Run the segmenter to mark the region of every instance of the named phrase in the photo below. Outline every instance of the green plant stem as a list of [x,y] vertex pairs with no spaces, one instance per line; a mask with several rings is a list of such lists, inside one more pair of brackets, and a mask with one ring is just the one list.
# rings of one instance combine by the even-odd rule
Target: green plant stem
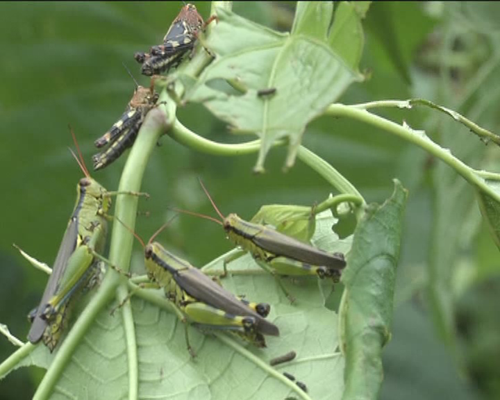
[[[125,298],[127,292],[125,278],[115,271],[110,269],[103,280],[102,284],[97,292],[80,316],[68,334],[34,396],[35,400],[47,399],[83,337],[99,313],[117,292],[119,301]],[[120,180],[119,191],[140,191],[143,174],[149,157],[159,138],[166,130],[165,106],[161,105],[149,112],[131,151]],[[127,271],[129,269],[133,240],[133,235],[120,223],[113,225],[109,259],[111,263]],[[127,226],[134,230],[138,201],[137,196],[119,195],[116,200],[115,215]],[[131,312],[124,307],[125,332],[128,351],[135,343],[135,335]],[[128,355],[131,372],[128,380],[138,382],[137,371],[137,355],[133,353]],[[129,391],[129,399],[137,399],[137,384],[132,382]],[[158,102],[167,101],[167,95],[163,92]],[[171,100],[168,104],[174,104]]]
[[334,208],[340,204],[345,203],[353,203],[357,205],[363,205],[363,199],[358,196],[350,194],[341,194],[343,195],[338,195],[328,199],[317,205],[314,209],[314,214],[316,215],[330,208]]
[[[208,140],[196,134],[183,125],[180,121],[176,120],[172,128],[168,133],[173,139],[189,148],[200,152],[218,156],[238,156],[246,154],[256,153],[260,148],[260,140],[239,144],[223,144]],[[298,158],[303,162],[314,170],[341,193],[352,195],[359,198],[364,203],[362,196],[351,183],[344,178],[340,173],[324,160],[303,146],[300,146],[298,153]],[[280,146],[285,144],[285,141],[276,141],[273,146]]]
[[364,199],[354,186],[335,169],[328,163],[320,157],[303,146],[300,146],[297,155],[299,159],[314,170],[342,194],[348,194],[360,198],[364,203]]
[[423,133],[419,133],[406,126],[403,126],[386,119],[370,113],[368,111],[340,104],[332,104],[328,108],[324,114],[336,117],[345,117],[354,119],[379,128],[419,146],[434,156],[440,159],[452,168],[468,182],[475,186],[478,189],[488,194],[497,201],[500,202],[500,194],[493,191],[475,171],[460,160],[452,155],[450,151],[439,146]]
[[20,347],[5,360],[0,364],[0,380],[8,373],[12,370],[36,348],[36,345],[30,344],[32,343],[27,342]]
[[407,100],[384,100],[352,105],[354,108],[366,110],[373,108],[386,107],[405,108],[410,109],[414,106],[424,106],[441,112],[451,117],[456,121],[462,124],[472,131],[472,132],[485,141],[491,141],[497,144],[500,144],[500,136],[499,136],[488,130],[483,128],[455,111],[436,104],[428,100],[422,99],[409,99]]

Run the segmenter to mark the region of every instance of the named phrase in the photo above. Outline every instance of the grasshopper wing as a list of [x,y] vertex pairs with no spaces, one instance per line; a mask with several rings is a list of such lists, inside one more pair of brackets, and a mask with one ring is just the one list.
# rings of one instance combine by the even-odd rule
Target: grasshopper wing
[[67,228],[61,243],[51,274],[40,303],[33,320],[28,336],[29,341],[32,343],[36,343],[40,341],[48,324],[46,320],[43,317],[43,313],[48,302],[58,289],[58,285],[67,265],[68,260],[76,248],[78,233],[78,222],[76,217],[72,217]]
[[174,278],[180,287],[193,297],[207,304],[233,315],[242,316],[250,316],[255,318],[260,333],[273,336],[279,336],[279,330],[277,326],[266,320],[238,299],[231,293],[220,286],[202,272],[196,268],[194,267],[174,273]]
[[278,256],[285,256],[312,265],[330,267],[329,268],[341,269],[345,267],[346,263],[344,258],[313,247],[296,239],[269,228],[265,227],[259,234],[252,237],[252,242],[267,251]]

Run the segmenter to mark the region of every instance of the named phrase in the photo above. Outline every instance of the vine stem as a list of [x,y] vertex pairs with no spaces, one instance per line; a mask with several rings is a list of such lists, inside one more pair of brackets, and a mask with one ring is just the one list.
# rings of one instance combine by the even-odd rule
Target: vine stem
[[0,379],[2,379],[5,375],[18,366],[20,362],[26,358],[37,346],[27,342],[20,347],[5,360],[0,364]]
[[328,107],[325,114],[334,117],[346,117],[357,120],[384,130],[421,147],[427,152],[440,159],[452,168],[468,182],[473,185],[478,189],[486,193],[500,203],[500,193],[497,193],[488,186],[483,178],[477,174],[475,170],[471,168],[460,160],[452,155],[451,151],[443,148],[431,140],[424,132],[414,131],[409,127],[400,125],[384,118],[373,114],[363,109],[358,109],[354,107],[341,104],[333,104]]
[[366,110],[379,107],[390,107],[404,109],[410,109],[414,106],[424,106],[441,112],[449,116],[458,122],[462,124],[479,137],[486,142],[491,141],[499,145],[500,143],[500,136],[499,136],[488,130],[481,127],[472,121],[466,118],[457,112],[442,106],[436,104],[426,99],[410,99],[406,100],[384,100],[352,105],[352,107]]
[[[183,125],[180,121],[176,120],[168,134],[172,138],[181,144],[197,151],[208,154],[219,156],[237,156],[259,152],[261,141],[257,140],[239,144],[224,144],[212,141],[202,137],[196,134]],[[364,204],[364,199],[354,186],[332,166],[320,157],[303,146],[300,146],[297,154],[299,159],[314,170],[341,193],[355,196]],[[273,146],[280,146],[286,144],[284,140],[274,142]]]
[[[83,337],[97,316],[116,294],[119,301],[127,295],[126,279],[112,269],[108,271],[100,287],[78,319],[62,344],[44,378],[35,393],[34,400],[48,399],[61,375]],[[174,114],[170,114],[173,101],[168,101],[171,106],[167,111],[164,104],[149,112],[141,128],[135,143],[131,151],[121,177],[118,191],[140,191],[143,176],[149,156],[155,147],[158,140],[168,127],[168,120],[165,115],[175,115],[175,107]],[[114,224],[113,227],[109,259],[112,264],[119,266],[125,270],[129,269],[132,250],[133,238],[130,232],[120,224]],[[130,371],[129,376],[129,399],[138,399],[138,394],[137,358],[135,342],[135,334],[130,305],[126,304],[123,308],[123,313]],[[115,215],[128,226],[134,229],[137,210],[138,198],[133,196],[121,195],[116,198]],[[168,98],[167,92],[162,92],[158,103],[166,102]]]

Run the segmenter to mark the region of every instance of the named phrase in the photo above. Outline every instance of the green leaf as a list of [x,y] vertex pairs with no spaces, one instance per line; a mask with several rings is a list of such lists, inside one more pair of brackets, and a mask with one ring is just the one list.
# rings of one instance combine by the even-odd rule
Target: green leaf
[[316,226],[316,220],[313,212],[313,208],[304,206],[284,205],[265,205],[260,208],[257,214],[252,218],[251,222],[258,224],[271,225],[277,230],[285,234],[296,238],[305,242],[309,241],[314,233]]
[[[483,217],[486,222],[491,234],[494,241],[496,245],[500,248],[500,205],[498,201],[490,196],[486,193],[482,191],[477,190],[478,201],[481,213]],[[489,185],[495,192],[500,194],[500,182],[491,180],[485,180],[485,183]]]
[[324,41],[326,40],[329,27],[331,23],[333,11],[333,2],[315,1],[298,1],[297,5],[295,17],[292,29],[292,35],[304,35]]
[[344,306],[341,311],[344,322],[343,333],[345,342],[341,344],[346,353],[346,388],[342,399],[377,399],[381,387],[383,371],[380,351],[390,338],[393,309],[394,289],[401,237],[402,223],[407,192],[398,181],[395,181],[395,189],[392,197],[381,206],[371,205],[356,230],[351,251],[348,257],[348,267],[342,275],[342,281],[346,287]]
[[[218,117],[229,123],[235,133],[252,133],[262,138],[262,145],[254,171],[263,172],[266,155],[275,141],[286,137],[289,144],[285,168],[293,166],[298,148],[302,140],[302,136],[307,124],[322,113],[329,104],[335,101],[349,85],[360,78],[352,69],[323,42],[304,36],[278,34],[269,29],[253,23],[225,10],[220,10],[218,24],[214,27],[210,36],[205,45],[218,57],[201,75],[199,81],[187,94],[187,100],[201,102]],[[226,81],[239,89],[240,93],[223,89],[219,84]],[[277,89],[273,95],[259,96],[257,92],[269,88]]]
[[353,69],[357,70],[362,55],[364,44],[364,33],[361,21],[365,16],[371,2],[340,2],[335,12],[333,25],[328,40],[332,49],[343,59],[345,63]]
[[[190,343],[198,355],[193,361],[186,347],[184,324],[170,310],[169,304],[161,290],[143,290],[131,299],[138,365],[138,377],[139,397],[144,398],[169,395],[181,399],[223,398],[229,394],[237,397],[282,399],[288,397],[308,399],[295,383],[284,377],[283,372],[288,372],[307,385],[310,399],[338,399],[343,389],[344,360],[338,349],[338,327],[337,314],[325,307],[325,299],[331,290],[329,281],[320,286],[316,277],[295,280],[283,279],[284,286],[297,298],[296,304],[291,305],[271,275],[259,268],[251,256],[247,255],[229,264],[230,276],[220,280],[224,287],[252,301],[266,302],[272,305],[268,319],[280,328],[280,337],[267,337],[267,349],[258,349],[220,331],[214,336],[189,326]],[[116,305],[116,301],[99,314],[66,366],[56,385],[51,398],[64,398],[69,393],[78,398],[95,398],[120,399],[127,396],[129,385],[129,373],[127,335],[120,309],[111,316],[110,312]],[[334,221],[327,210],[318,217],[318,228],[313,238],[314,244],[328,251],[348,251],[348,242],[339,243],[329,229]],[[44,345],[39,345],[20,365],[37,365],[45,367],[53,357]],[[269,366],[269,360],[293,350],[297,353],[297,359],[274,367]],[[205,267],[204,271],[213,274],[222,273],[224,255]]]

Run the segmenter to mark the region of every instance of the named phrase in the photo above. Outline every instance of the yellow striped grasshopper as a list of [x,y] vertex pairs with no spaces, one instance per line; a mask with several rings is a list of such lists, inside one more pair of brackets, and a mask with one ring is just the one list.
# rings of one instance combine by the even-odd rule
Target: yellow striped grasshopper
[[186,4],[181,10],[171,25],[163,40],[163,44],[154,46],[150,49],[150,53],[145,53],[137,52],[134,56],[136,61],[142,64],[141,71],[143,75],[150,76],[162,73],[178,66],[189,52],[193,50],[200,31],[216,17],[211,17],[205,22],[193,4]]
[[[279,336],[279,328],[265,319],[270,310],[270,305],[263,303],[253,303],[237,297],[186,261],[169,252],[159,242],[152,242],[155,238],[168,224],[167,222],[154,234],[146,245],[135,233],[131,231],[144,247],[145,266],[148,276],[157,286],[162,288],[166,296],[171,302],[179,318],[185,322],[189,322],[202,330],[222,330],[233,334],[258,347],[267,347],[264,335]],[[194,358],[195,354],[189,343],[188,329],[186,325],[186,340],[189,351]]]
[[[219,210],[202,182],[200,181],[201,186],[221,220],[212,217],[174,208],[173,210],[201,217],[217,223],[223,227],[229,240],[246,252],[251,254],[258,265],[275,276],[279,285],[290,300],[295,301],[283,286],[277,275],[292,276],[308,276],[315,275],[321,278],[330,278],[335,282],[339,281],[341,271],[346,265],[345,257],[341,252],[331,254],[277,231],[271,227],[242,220],[237,214],[232,213],[225,217]],[[223,267],[226,271],[227,259]]]
[[94,170],[99,170],[109,165],[119,157],[127,149],[132,146],[148,112],[155,106],[159,96],[154,91],[154,81],[151,82],[150,88],[146,88],[139,85],[131,73],[127,70],[134,81],[136,86],[133,96],[119,120],[101,137],[95,141],[95,147],[101,148],[109,144],[108,148],[93,156],[93,162]]
[[91,177],[85,165],[74,134],[71,130],[79,158],[71,151],[85,176],[78,182],[76,203],[59,248],[53,267],[52,272],[38,307],[30,313],[28,317],[32,324],[28,336],[29,341],[34,344],[43,339],[44,343],[52,352],[57,345],[68,323],[69,312],[79,293],[90,289],[99,280],[101,273],[100,262],[93,254],[103,252],[105,244],[107,228],[107,213],[111,205],[110,196],[121,194],[140,195],[140,193],[124,192],[109,192]]

